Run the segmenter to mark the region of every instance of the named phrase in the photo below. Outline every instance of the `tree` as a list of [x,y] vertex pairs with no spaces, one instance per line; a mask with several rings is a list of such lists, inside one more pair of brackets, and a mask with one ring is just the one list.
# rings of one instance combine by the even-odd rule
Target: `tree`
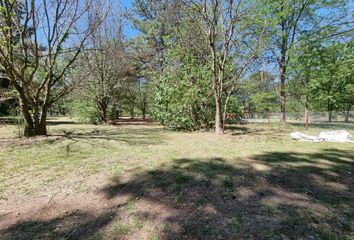
[[271,74],[267,72],[263,71],[259,71],[252,74],[245,80],[240,82],[240,86],[237,90],[237,96],[240,101],[243,105],[243,109],[249,113],[249,114],[254,113],[266,113],[270,111],[274,111],[275,107],[276,99],[276,88],[275,77]]
[[353,42],[347,43],[337,43],[320,47],[319,52],[319,66],[315,80],[312,83],[313,95],[315,96],[313,104],[318,108],[325,105],[328,113],[328,121],[332,122],[332,111],[337,109],[338,110],[346,106],[351,106],[353,99],[351,94],[353,81],[352,66],[353,68]]
[[[215,130],[216,134],[221,134],[224,130],[224,121],[226,117],[228,104],[231,96],[235,92],[236,83],[244,73],[247,67],[257,55],[264,40],[264,30],[267,23],[260,18],[259,9],[256,1],[245,1],[241,0],[237,1],[209,0],[211,1],[203,0],[199,1],[191,1],[190,5],[193,12],[192,16],[203,18],[202,28],[202,32],[207,40],[210,53],[210,63],[212,75],[212,86],[215,103]],[[230,75],[226,72],[229,71]]]
[[[338,26],[346,26],[348,22],[347,21],[346,15],[339,11],[338,5],[342,5],[342,2],[335,0],[331,1],[303,0],[265,0],[264,3],[265,8],[269,9],[268,13],[270,19],[273,19],[273,23],[270,32],[272,33],[271,42],[269,49],[275,58],[279,72],[280,89],[279,93],[280,97],[280,120],[283,125],[286,121],[286,88],[287,76],[289,64],[294,48],[303,36],[314,35],[326,32],[329,35],[338,35],[341,31]],[[330,16],[330,20],[321,13],[321,11],[332,13],[325,16]],[[334,12],[332,12],[333,9],[338,9]]]
[[[105,15],[104,10],[99,10],[105,4],[99,3],[93,4],[93,0],[86,1],[76,0],[58,0],[54,1],[46,0],[26,0],[22,1],[14,0],[0,0],[0,48],[1,68],[5,71],[18,95],[22,115],[24,119],[24,135],[28,137],[38,135],[47,135],[46,124],[47,113],[52,104],[66,95],[76,87],[78,82],[66,77],[83,50],[88,38],[96,27],[98,27]],[[88,22],[84,21],[91,11],[95,11],[95,19]]]
[[86,81],[80,89],[80,94],[93,104],[97,109],[98,117],[98,121],[102,123],[108,121],[110,107],[114,102],[114,101],[118,91],[126,91],[122,89],[123,82],[127,76],[133,75],[133,70],[130,63],[131,62],[128,54],[126,50],[126,43],[124,42],[123,29],[123,17],[119,7],[118,9],[119,15],[117,17],[112,10],[110,14],[99,27],[95,29],[89,39],[89,43],[93,47],[92,51],[87,51],[82,59],[80,69],[85,72],[91,72]]
[[288,84],[288,91],[289,95],[295,97],[301,104],[304,108],[305,112],[308,112],[310,109],[310,103],[313,98],[313,83],[316,79],[318,75],[318,71],[320,64],[320,59],[319,49],[321,42],[317,39],[314,41],[310,39],[304,39],[294,50],[294,54],[293,58],[289,62],[289,70],[288,75],[289,79]]
[[142,114],[142,118],[145,120],[149,105],[150,96],[151,94],[151,90],[150,83],[146,80],[144,78],[140,78],[137,82],[137,87],[139,107]]

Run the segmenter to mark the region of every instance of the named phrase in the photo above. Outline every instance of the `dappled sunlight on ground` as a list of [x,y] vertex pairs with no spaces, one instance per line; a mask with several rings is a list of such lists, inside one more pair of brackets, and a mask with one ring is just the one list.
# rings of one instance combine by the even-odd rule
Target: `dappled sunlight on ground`
[[294,129],[279,130],[252,126],[239,126],[229,130],[229,134],[215,138],[211,132],[178,133],[165,130],[158,126],[102,126],[62,125],[51,126],[50,132],[55,139],[22,145],[10,144],[0,150],[1,181],[0,186],[0,239],[204,239],[349,239],[353,236],[354,218],[354,150],[350,144],[323,143],[311,144],[291,141],[287,134]]

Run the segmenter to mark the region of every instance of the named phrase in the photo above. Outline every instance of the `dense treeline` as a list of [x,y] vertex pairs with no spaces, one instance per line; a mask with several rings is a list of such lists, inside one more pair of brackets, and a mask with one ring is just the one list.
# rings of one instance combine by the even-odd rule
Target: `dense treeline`
[[[215,128],[216,133],[222,133],[228,117],[236,118],[248,113],[280,112],[280,121],[285,124],[287,111],[343,111],[347,121],[354,102],[354,78],[353,22],[350,3],[345,1],[289,0],[254,0],[250,1],[196,0],[174,0],[164,1],[134,0],[131,8],[127,9],[108,1],[48,0],[33,1],[0,0],[0,61],[1,85],[0,114],[12,114],[19,113],[24,117],[25,136],[46,134],[46,118],[48,114],[69,114],[81,121],[100,123],[113,121],[123,115],[154,118],[172,129],[181,130],[193,130],[203,128]],[[133,36],[124,36],[124,27],[129,22],[139,33]]]

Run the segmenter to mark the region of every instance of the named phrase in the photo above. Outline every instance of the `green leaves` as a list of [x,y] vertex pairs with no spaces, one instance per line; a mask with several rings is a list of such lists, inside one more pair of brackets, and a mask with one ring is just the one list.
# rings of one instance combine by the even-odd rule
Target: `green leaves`
[[[210,81],[211,81],[210,71],[207,65],[199,65],[193,55],[189,54],[184,55],[179,47],[170,50],[167,61],[167,66],[163,74],[155,81],[154,108],[153,114],[154,118],[170,128],[174,130],[194,130],[209,125],[213,115],[210,110],[213,103],[212,92]],[[176,66],[176,58],[180,59],[179,66]]]

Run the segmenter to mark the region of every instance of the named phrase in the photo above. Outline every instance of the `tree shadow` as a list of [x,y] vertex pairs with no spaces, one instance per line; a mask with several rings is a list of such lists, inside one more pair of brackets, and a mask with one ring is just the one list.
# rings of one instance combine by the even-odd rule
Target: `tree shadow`
[[151,145],[158,144],[162,142],[162,135],[163,129],[157,128],[144,128],[130,129],[126,130],[117,128],[115,129],[96,129],[92,131],[88,132],[87,131],[81,132],[74,132],[76,131],[68,132],[63,132],[63,134],[53,135],[52,136],[62,137],[62,139],[69,139],[75,141],[85,140],[94,144],[98,144],[96,140],[115,141],[119,142],[123,142],[130,145]]
[[158,125],[158,122],[155,121],[151,119],[133,118],[135,119],[127,118],[119,118],[115,120],[110,124],[117,125],[125,125],[123,126],[130,125],[134,126],[137,125]]
[[[201,159],[177,158],[170,164],[162,165],[160,168],[148,171],[138,170],[130,176],[112,178],[111,183],[99,190],[99,194],[103,194],[109,202],[114,203],[117,198],[126,197],[135,203],[130,206],[141,218],[143,228],[153,225],[160,239],[320,239],[351,239],[353,232],[354,206],[354,183],[353,176],[354,152],[334,149],[326,149],[317,153],[272,152],[254,156],[247,160],[230,160],[219,158]],[[105,213],[97,216],[81,213],[39,221],[35,220],[18,223],[0,232],[7,239],[88,239],[102,229],[109,227],[110,221],[127,210],[110,207]],[[113,239],[132,239],[127,232],[120,236],[113,236]]]
[[156,145],[162,143],[164,140],[164,134],[165,130],[161,128],[150,127],[128,128],[126,129],[118,127],[114,127],[110,129],[102,129],[98,128],[90,131],[83,129],[69,131],[65,130],[60,130],[47,136],[43,136],[29,139],[22,138],[6,139],[1,139],[0,144],[11,148],[15,151],[17,147],[26,148],[31,148],[35,144],[53,144],[67,140],[71,140],[66,146],[67,152],[74,144],[87,143],[94,147],[98,146],[104,148],[108,148],[107,142],[121,142],[132,146],[147,145]]
[[4,230],[0,230],[0,238],[6,240],[10,240],[14,239],[18,240],[39,239],[80,239],[85,240],[93,236],[102,228],[111,222],[116,215],[111,212],[105,212],[95,216],[96,215],[86,212],[81,213],[77,212],[47,220],[32,220],[20,222]]
[[[288,134],[289,130],[288,130],[284,128],[278,128],[274,129],[274,126],[269,126],[265,124],[252,124],[252,126],[249,126],[249,124],[230,124],[225,126],[225,131],[230,134],[234,136],[242,135],[253,136],[257,136],[261,135],[266,136],[269,138],[278,139],[280,134]],[[274,133],[275,130],[278,134],[276,136]]]
[[[278,152],[255,156],[253,161],[232,163],[222,159],[178,159],[170,166],[165,166],[160,169],[136,174],[127,181],[115,179],[106,187],[102,191],[109,200],[121,195],[128,195],[149,204],[163,206],[170,214],[162,219],[159,212],[145,208],[143,215],[150,221],[159,221],[164,223],[165,227],[160,232],[160,239],[317,239],[342,239],[349,238],[352,231],[351,226],[354,215],[353,194],[354,181],[350,172],[353,168],[353,153],[339,150],[329,149],[320,153],[312,154],[278,153]],[[296,163],[305,162],[310,165],[296,166],[280,165],[285,163]],[[326,169],[322,165],[316,166],[316,161],[325,161]]]

